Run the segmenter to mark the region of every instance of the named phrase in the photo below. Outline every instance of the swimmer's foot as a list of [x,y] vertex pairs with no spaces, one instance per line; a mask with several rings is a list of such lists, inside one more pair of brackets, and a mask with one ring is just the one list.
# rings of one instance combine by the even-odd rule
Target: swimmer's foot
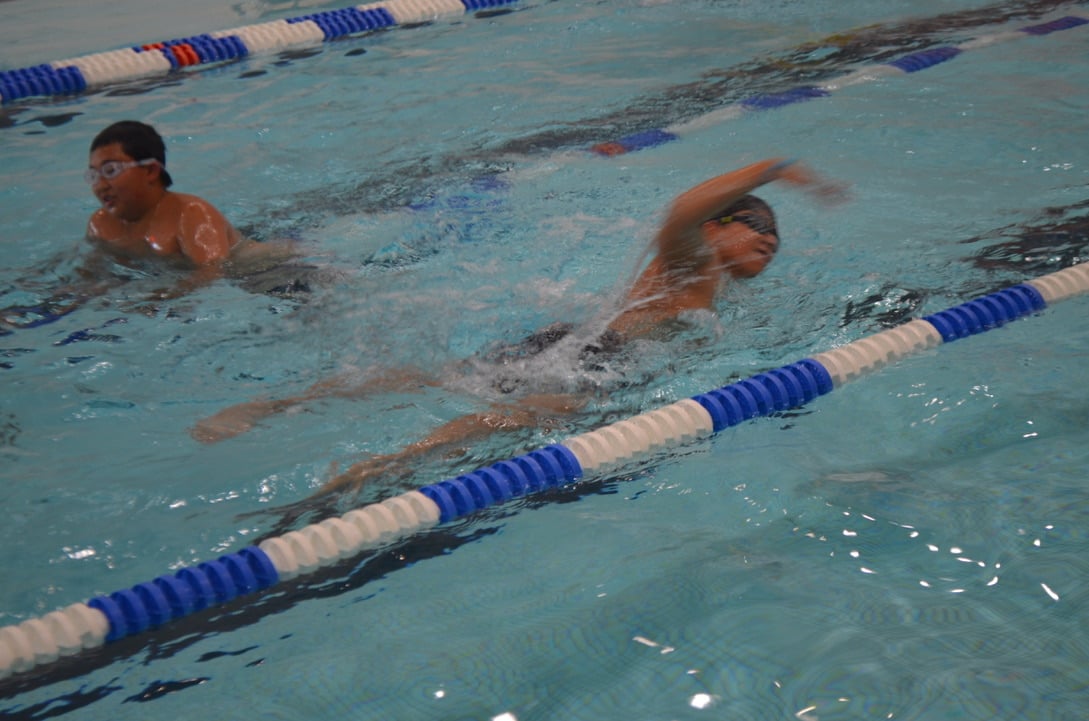
[[190,435],[197,441],[208,444],[216,443],[249,431],[260,421],[284,410],[291,405],[279,400],[261,400],[235,405],[200,421],[190,429]]
[[333,465],[330,470],[332,478],[312,495],[310,499],[318,499],[326,496],[357,492],[370,482],[380,476],[399,479],[405,475],[406,470],[403,464],[399,462],[399,454],[394,454],[387,456],[377,456],[355,463],[342,473],[337,473],[337,464]]

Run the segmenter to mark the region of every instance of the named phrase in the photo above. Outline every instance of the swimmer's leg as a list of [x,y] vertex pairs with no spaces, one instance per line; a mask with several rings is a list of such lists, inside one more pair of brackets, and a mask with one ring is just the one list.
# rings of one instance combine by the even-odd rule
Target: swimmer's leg
[[384,475],[403,476],[406,471],[405,464],[412,459],[440,448],[483,438],[495,433],[542,426],[549,420],[572,414],[585,406],[588,397],[569,394],[530,395],[514,403],[496,404],[484,412],[461,416],[438,427],[428,436],[395,453],[375,456],[354,464],[345,471],[335,476],[317,491],[312,498],[358,489],[371,480]]
[[361,399],[376,393],[413,390],[426,386],[437,386],[440,382],[418,369],[406,368],[388,372],[361,382],[352,375],[341,375],[315,383],[300,395],[277,399],[261,399],[231,406],[207,418],[198,421],[190,430],[190,436],[203,443],[215,443],[238,435],[251,429],[261,421],[274,415],[290,411],[312,401],[329,398]]

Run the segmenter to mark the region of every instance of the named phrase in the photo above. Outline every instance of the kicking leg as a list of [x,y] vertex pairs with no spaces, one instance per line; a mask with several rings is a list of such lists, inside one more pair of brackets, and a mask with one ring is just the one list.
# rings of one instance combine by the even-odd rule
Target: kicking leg
[[587,401],[586,397],[567,394],[528,396],[514,403],[493,405],[488,411],[461,416],[440,426],[425,438],[394,453],[375,456],[354,464],[321,487],[313,496],[318,497],[349,490],[357,490],[366,482],[382,475],[403,475],[408,461],[439,448],[486,437],[494,433],[541,426],[548,420],[569,415],[583,408]]
[[215,443],[246,432],[265,418],[290,411],[311,401],[328,398],[360,399],[375,393],[414,389],[423,386],[438,386],[438,382],[418,369],[400,369],[358,383],[347,374],[317,382],[300,395],[277,399],[261,399],[234,405],[196,423],[190,430],[190,436],[203,443]]

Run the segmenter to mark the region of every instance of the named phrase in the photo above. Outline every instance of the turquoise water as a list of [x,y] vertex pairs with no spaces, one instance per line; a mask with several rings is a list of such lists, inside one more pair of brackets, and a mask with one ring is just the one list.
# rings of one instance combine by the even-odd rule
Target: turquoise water
[[[770,155],[796,156],[852,185],[853,201],[831,212],[779,187],[762,193],[778,211],[784,248],[766,275],[728,290],[717,311],[674,342],[645,346],[612,393],[561,426],[497,436],[341,499],[337,510],[441,479],[748,376],[1086,258],[1085,28],[992,44],[920,73],[865,82],[811,102],[694,125],[678,141],[610,160],[583,152],[588,143],[703,117],[727,100],[794,87],[909,52],[921,38],[947,44],[1084,10],[1084,5],[923,2],[906,17],[901,4],[709,3],[520,4],[511,14],[463,17],[58,100],[2,108],[6,184],[0,191],[0,306],[33,302],[72,267],[93,198],[80,179],[90,138],[113,119],[143,118],[163,131],[177,188],[213,199],[238,225],[262,240],[297,237],[318,278],[305,300],[267,296],[224,282],[162,307],[135,309],[162,278],[139,278],[56,322],[0,336],[0,486],[8,518],[0,538],[0,623],[10,624],[240,548],[277,528],[275,508],[303,499],[339,465],[404,446],[440,423],[491,402],[486,371],[448,379],[448,388],[317,403],[213,447],[195,443],[186,432],[198,419],[253,396],[291,394],[336,371],[366,374],[409,363],[437,373],[498,341],[513,341],[555,319],[588,320],[631,273],[662,209],[676,193],[709,176]],[[1085,500],[1084,299],[1070,299],[1031,319],[915,356],[781,417],[759,420],[561,492],[475,516],[229,608],[1,684],[3,712],[15,718],[568,719],[910,719],[1079,719],[1086,688]],[[182,35],[148,22],[136,36],[90,14],[72,55]],[[213,30],[311,11],[292,5],[215,6]],[[188,27],[200,19],[189,15],[161,26]]]

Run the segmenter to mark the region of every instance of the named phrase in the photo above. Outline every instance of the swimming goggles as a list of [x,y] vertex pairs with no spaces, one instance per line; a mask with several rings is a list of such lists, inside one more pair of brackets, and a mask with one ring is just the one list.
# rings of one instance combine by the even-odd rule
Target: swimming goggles
[[737,213],[725,215],[717,218],[717,222],[721,225],[725,226],[735,222],[741,223],[755,232],[762,235],[769,234],[774,235],[775,231],[773,223],[771,219],[762,214],[756,213],[749,211],[742,211]]
[[93,168],[89,168],[84,172],[84,179],[88,184],[93,185],[101,178],[110,181],[118,177],[125,171],[134,167],[150,165],[158,162],[156,159],[150,158],[137,161],[106,161],[97,169]]

